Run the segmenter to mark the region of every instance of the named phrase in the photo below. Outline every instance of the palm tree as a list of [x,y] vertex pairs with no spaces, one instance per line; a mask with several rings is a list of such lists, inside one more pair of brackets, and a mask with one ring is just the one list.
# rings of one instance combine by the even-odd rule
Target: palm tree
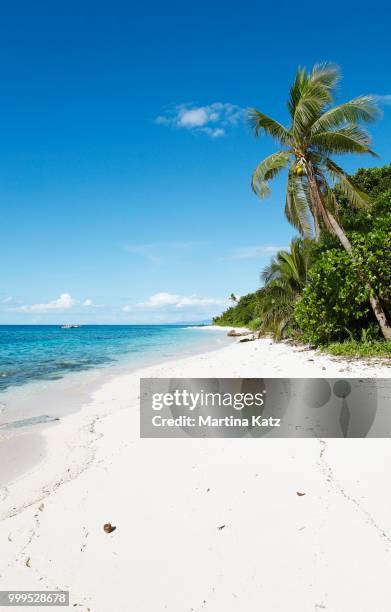
[[256,315],[261,319],[260,334],[271,331],[276,339],[284,336],[287,328],[293,324],[294,306],[306,283],[311,262],[311,240],[296,238],[291,241],[290,251],[280,250],[264,270],[261,276],[265,286],[259,291],[259,304]]
[[[361,96],[337,106],[332,106],[332,94],[339,80],[339,71],[336,66],[329,64],[316,65],[310,73],[299,67],[290,90],[288,106],[291,122],[289,128],[253,108],[248,112],[256,137],[263,131],[274,138],[282,145],[282,149],[265,158],[256,168],[252,176],[252,187],[255,193],[262,198],[270,193],[268,181],[273,178],[284,168],[288,168],[285,213],[289,221],[305,236],[311,235],[313,226],[317,241],[323,229],[335,235],[354,260],[352,245],[338,220],[338,205],[333,189],[336,184],[355,208],[367,205],[368,196],[356,187],[345,172],[330,156],[343,153],[375,154],[370,147],[370,137],[358,123],[373,121],[377,116],[378,112],[374,99],[369,96]],[[363,281],[368,289],[370,303],[384,337],[391,340],[391,329],[380,301],[364,277]]]

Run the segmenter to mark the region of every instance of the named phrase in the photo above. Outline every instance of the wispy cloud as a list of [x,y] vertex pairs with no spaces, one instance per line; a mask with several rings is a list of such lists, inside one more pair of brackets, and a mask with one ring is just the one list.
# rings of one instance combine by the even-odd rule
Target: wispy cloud
[[280,250],[284,250],[288,248],[286,246],[266,245],[260,245],[256,246],[241,247],[234,249],[231,254],[222,259],[240,260],[244,260],[260,258],[268,255],[271,256],[275,254]]
[[377,101],[379,105],[385,105],[383,106],[390,105],[391,105],[391,94],[387,94],[383,95],[374,95],[375,100]]
[[63,292],[58,298],[46,303],[26,304],[18,306],[15,306],[8,308],[9,311],[18,312],[42,314],[54,311],[67,311],[78,305],[88,308],[100,308],[104,306],[100,304],[94,304],[92,300],[88,298],[83,301],[78,300],[74,298],[68,293]]
[[171,255],[178,255],[178,253],[183,253],[201,245],[201,243],[181,241],[175,241],[173,242],[159,242],[143,244],[139,244],[127,245],[124,247],[127,252],[144,258],[150,262],[156,264],[158,264]]
[[161,259],[160,255],[157,252],[157,245],[153,244],[140,244],[136,245],[127,245],[125,248],[126,251],[132,254],[140,256],[146,259],[152,263],[160,263]]
[[137,303],[133,305],[127,305],[123,307],[123,312],[130,312],[134,310],[169,310],[201,308],[220,305],[224,303],[224,301],[211,298],[201,297],[194,294],[189,296],[186,296],[164,292],[161,292],[151,295],[146,302]]
[[244,109],[231,103],[215,102],[211,104],[203,106],[197,106],[193,104],[183,104],[175,106],[156,118],[156,123],[173,127],[178,128],[186,129],[190,131],[203,133],[213,138],[219,138],[226,135],[228,129],[241,121],[244,115]]

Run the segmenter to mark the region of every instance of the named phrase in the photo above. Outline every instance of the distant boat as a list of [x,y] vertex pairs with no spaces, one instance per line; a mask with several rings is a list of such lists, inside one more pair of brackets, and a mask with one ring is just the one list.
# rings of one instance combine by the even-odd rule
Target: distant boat
[[69,329],[78,328],[81,326],[77,324],[65,324],[59,327],[62,329]]

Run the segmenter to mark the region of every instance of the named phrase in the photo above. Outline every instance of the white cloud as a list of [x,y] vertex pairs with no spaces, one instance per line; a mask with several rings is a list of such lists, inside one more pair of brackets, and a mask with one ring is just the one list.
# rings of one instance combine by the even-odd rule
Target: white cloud
[[230,103],[215,102],[209,105],[201,106],[197,106],[186,104],[177,105],[173,109],[169,109],[165,114],[156,118],[157,123],[178,128],[182,128],[197,132],[201,132],[206,134],[213,138],[218,138],[224,136],[228,128],[238,123],[244,117],[244,110],[238,106]]
[[79,302],[72,298],[70,294],[66,293],[62,293],[58,298],[47,303],[41,303],[30,305],[25,305],[13,308],[12,310],[22,312],[28,312],[43,313],[48,312],[54,310],[67,310],[71,308]]
[[223,259],[243,260],[259,258],[266,255],[272,255],[276,254],[279,250],[285,250],[288,248],[286,246],[264,245],[255,246],[243,247],[235,249],[231,255]]
[[12,302],[14,301],[12,296],[8,296],[6,297],[2,300],[3,305],[4,304],[14,303]]
[[211,136],[215,138],[221,137],[225,135],[225,130],[221,128],[217,128],[215,129],[207,132],[208,134],[209,132]]
[[199,107],[201,108],[190,109],[192,110],[182,109],[180,110],[177,117],[177,122],[179,126],[192,128],[193,127],[200,127],[205,125],[211,120],[215,120],[208,113],[207,108]]
[[133,310],[172,310],[194,308],[203,308],[211,306],[221,305],[225,301],[209,298],[201,297],[194,294],[190,296],[185,296],[164,292],[160,292],[151,296],[146,302],[138,303],[134,305],[127,305],[123,307],[123,312],[129,312]]
[[94,304],[92,300],[88,298],[89,299],[85,299],[83,303],[82,301],[82,305],[83,307],[100,308],[104,306],[105,305],[101,304]]

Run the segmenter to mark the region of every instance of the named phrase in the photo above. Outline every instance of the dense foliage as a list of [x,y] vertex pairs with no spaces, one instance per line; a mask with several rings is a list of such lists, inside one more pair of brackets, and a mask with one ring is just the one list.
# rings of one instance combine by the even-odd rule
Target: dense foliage
[[[351,179],[359,188],[368,190],[370,197],[370,205],[358,211],[353,209],[344,197],[336,190],[339,206],[339,217],[353,246],[353,258],[346,252],[334,236],[324,233],[321,242],[292,240],[291,251],[280,251],[263,273],[264,287],[254,293],[244,296],[237,304],[215,319],[215,323],[225,325],[249,326],[278,337],[293,335],[316,345],[328,345],[333,353],[362,356],[371,355],[389,355],[391,344],[381,340],[378,327],[369,303],[369,290],[365,278],[379,297],[390,321],[391,314],[391,164],[383,168],[361,169]],[[305,255],[306,259],[305,272],[297,256]]]
[[346,338],[350,336],[360,337],[361,331],[376,322],[369,306],[369,289],[362,281],[363,277],[368,280],[379,296],[389,318],[391,314],[391,189],[378,197],[368,211],[357,213],[354,220],[349,224],[356,229],[349,233],[354,255],[352,259],[345,251],[338,247],[320,249],[310,273],[308,282],[296,307],[296,320],[305,340],[318,344]]
[[[352,245],[343,223],[339,217],[340,207],[338,195],[345,200],[347,208],[365,207],[369,200],[368,194],[357,186],[335,160],[334,156],[344,153],[375,154],[371,147],[371,138],[360,124],[372,121],[379,115],[374,96],[361,96],[333,107],[333,98],[340,76],[338,66],[326,63],[314,66],[311,72],[299,67],[289,91],[287,104],[290,117],[289,125],[284,125],[256,109],[251,109],[248,114],[256,136],[264,133],[279,143],[279,150],[263,159],[252,174],[252,188],[261,199],[270,194],[270,183],[284,168],[288,168],[285,207],[285,213],[290,223],[304,236],[310,237],[314,233],[316,240],[323,238],[327,233],[336,238],[349,255],[354,259]],[[370,295],[369,304],[383,337],[391,341],[391,326],[379,295],[363,271],[359,279]],[[382,182],[384,177],[378,176],[373,179],[376,184]],[[368,177],[362,176],[362,183]]]
[[235,305],[229,308],[221,315],[213,319],[213,323],[217,325],[238,327],[247,326],[256,318],[256,313],[259,302],[259,291],[247,294],[241,297]]
[[361,189],[368,194],[369,194],[372,200],[376,199],[381,194],[391,189],[391,164],[379,168],[359,169],[354,176],[354,182],[357,187]]
[[341,249],[331,249],[324,252],[315,263],[310,273],[309,282],[295,308],[295,314],[296,320],[305,340],[316,344],[328,342],[333,339],[340,339],[349,334],[348,330],[355,331],[369,324],[370,319],[369,310],[368,293],[352,265],[349,255]]

